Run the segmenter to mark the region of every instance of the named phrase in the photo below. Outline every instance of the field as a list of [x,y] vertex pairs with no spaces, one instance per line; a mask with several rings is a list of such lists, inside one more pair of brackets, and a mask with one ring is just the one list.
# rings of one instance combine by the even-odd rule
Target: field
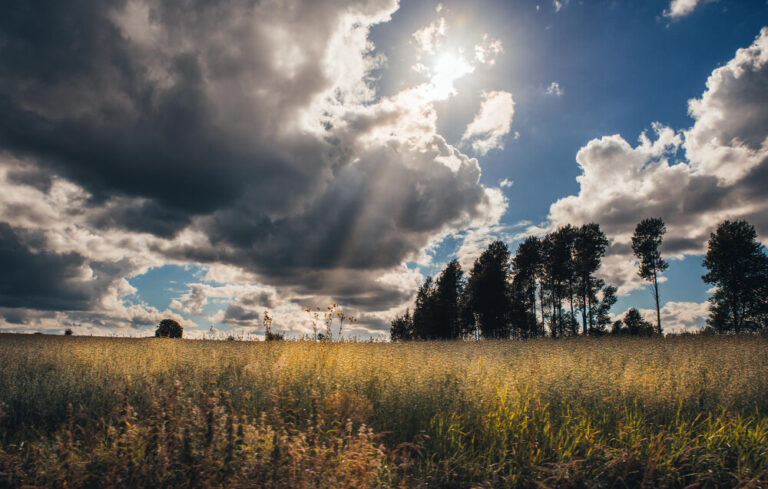
[[26,487],[500,487],[768,487],[768,340],[765,336],[648,338],[580,338],[569,340],[383,343],[247,342],[0,335],[0,487]]

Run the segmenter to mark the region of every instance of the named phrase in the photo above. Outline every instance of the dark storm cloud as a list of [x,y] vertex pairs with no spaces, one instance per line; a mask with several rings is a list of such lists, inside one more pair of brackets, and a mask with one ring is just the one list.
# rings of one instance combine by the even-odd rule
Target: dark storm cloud
[[[252,2],[188,2],[184,5],[154,4],[148,14],[163,34],[147,46],[126,36],[113,19],[126,2],[85,1],[70,3],[6,2],[0,26],[0,141],[5,148],[21,154],[35,156],[42,163],[85,186],[95,197],[117,193],[144,197],[189,213],[206,213],[235,201],[247,187],[266,211],[289,208],[315,179],[310,166],[300,167],[295,158],[320,158],[322,142],[298,136],[291,137],[294,154],[282,154],[269,134],[273,116],[292,117],[291,106],[316,93],[328,84],[315,67],[287,85],[298,100],[291,101],[274,93],[268,101],[251,98],[245,90],[271,87],[282,78],[272,65],[268,42],[246,43],[260,33],[244,31],[246,23],[237,19],[242,15],[254,16],[257,6]],[[282,98],[284,114],[273,114],[273,98]],[[225,46],[241,44],[238,54],[221,55]],[[228,84],[255,84],[224,95],[219,91],[235,89]],[[175,47],[194,35],[198,45]],[[234,107],[237,95],[247,102]]]
[[24,324],[28,317],[25,310],[16,308],[0,308],[0,316],[8,323],[14,325],[20,325]]
[[365,156],[360,162],[341,169],[326,191],[305,214],[273,221],[263,217],[259,218],[248,213],[247,209],[234,208],[219,212],[205,222],[205,228],[213,246],[226,243],[244,255],[230,258],[235,263],[251,262],[253,269],[268,275],[279,275],[287,269],[381,269],[394,266],[423,245],[427,236],[438,231],[448,223],[476,215],[472,208],[485,200],[483,189],[474,182],[479,175],[475,167],[465,167],[457,177],[447,166],[433,163],[410,167],[399,164],[396,160],[409,155],[387,148]]
[[[257,275],[258,279],[306,296],[330,296],[376,311],[395,306],[409,294],[398,285],[380,283],[377,277],[413,257],[438,234],[462,226],[491,212],[487,189],[481,185],[479,164],[452,149],[436,132],[428,108],[415,109],[393,100],[378,104],[367,76],[378,63],[367,41],[367,28],[387,18],[398,6],[393,0],[343,0],[259,2],[249,0],[160,2],[132,1],[5,2],[0,20],[0,151],[26,164],[7,168],[6,184],[38,188],[63,215],[77,216],[78,246],[78,254],[34,255],[52,261],[50,273],[90,269],[115,281],[119,276],[98,268],[106,262],[84,251],[98,249],[99,257],[121,255],[114,247],[126,246],[126,256],[149,267],[161,260],[235,266]],[[45,221],[22,204],[11,203],[4,210],[17,230],[34,223],[42,228]],[[69,291],[78,307],[87,308],[94,297],[79,284],[70,288],[51,284],[51,293]],[[40,245],[54,251],[71,231],[61,230]],[[49,194],[60,182],[74,182],[82,192]],[[97,246],[89,243],[89,236],[110,236]],[[143,269],[138,265],[122,269],[123,277]],[[78,198],[67,208],[63,194]],[[247,296],[234,306],[249,309]],[[410,128],[407,134],[397,134],[402,125]],[[439,161],[451,157],[451,169]],[[56,309],[54,300],[42,308]]]
[[262,318],[260,310],[252,310],[246,309],[239,305],[235,304],[229,304],[226,309],[222,322],[226,324],[241,326],[251,326],[258,325],[261,321]]
[[[82,28],[55,32],[55,46],[84,46],[76,53],[64,52],[55,55],[64,59],[72,59],[74,66],[54,62],[46,76],[39,75],[37,66],[15,66],[7,47],[0,49],[0,59],[9,73],[4,72],[0,84],[0,139],[6,148],[16,152],[37,156],[40,161],[81,184],[96,196],[110,195],[115,192],[150,198],[162,204],[177,207],[192,213],[209,211],[238,197],[242,190],[243,176],[233,175],[235,169],[242,168],[248,155],[238,153],[216,133],[222,129],[209,126],[211,108],[201,90],[200,69],[194,54],[180,54],[167,60],[168,74],[176,80],[172,86],[162,89],[142,77],[142,68],[136,65],[124,41],[106,19],[92,15],[82,18]],[[39,33],[22,29],[31,39],[19,48],[35,59],[52,46],[34,41]],[[88,32],[97,30],[98,52],[89,52],[90,41],[79,37],[82,31]],[[268,153],[264,150],[254,162],[257,168]],[[81,58],[94,58],[92,62],[79,66]],[[69,10],[69,5],[57,3],[60,9]],[[62,12],[64,20],[74,14]],[[48,56],[40,56],[40,62],[45,63]],[[61,106],[60,100],[72,101]]]
[[265,291],[260,292],[250,293],[245,294],[238,299],[239,303],[245,306],[254,307],[274,308],[276,305],[275,296]]
[[7,180],[12,184],[25,185],[35,188],[43,192],[47,192],[50,188],[53,181],[52,175],[39,168],[30,165],[21,167],[9,169],[6,175]]
[[86,263],[85,258],[75,253],[57,254],[44,251],[33,252],[28,248],[29,244],[40,240],[33,236],[27,237],[21,236],[6,223],[0,223],[0,301],[0,307],[17,308],[30,308],[56,310],[82,310],[90,307],[93,299],[99,296],[102,287],[112,279],[110,272],[115,273],[104,264],[102,270],[96,269],[93,279],[84,276],[83,269]]
[[171,238],[190,223],[191,219],[190,215],[182,211],[160,205],[155,201],[143,201],[139,202],[131,201],[112,206],[96,212],[89,219],[91,225],[99,229],[106,229],[119,228],[137,232],[147,232],[163,238]]

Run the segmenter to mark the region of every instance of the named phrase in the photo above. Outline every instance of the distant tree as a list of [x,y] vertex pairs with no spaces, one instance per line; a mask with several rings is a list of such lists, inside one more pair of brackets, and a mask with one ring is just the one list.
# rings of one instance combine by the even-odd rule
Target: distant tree
[[484,338],[503,338],[508,337],[510,332],[508,318],[511,307],[509,293],[510,253],[506,244],[501,241],[492,242],[475,262],[469,275],[467,283],[467,306],[476,319],[478,327]]
[[478,322],[477,315],[471,306],[470,290],[467,286],[468,280],[465,284],[463,293],[460,299],[459,314],[460,336],[462,338],[471,338],[478,339],[479,337]]
[[270,332],[265,335],[265,341],[283,341],[284,339],[284,334],[282,333],[278,333],[270,331]]
[[182,338],[183,334],[183,329],[181,325],[178,321],[171,319],[163,319],[158,325],[155,334],[156,337],[174,338]]
[[589,223],[578,228],[575,238],[573,255],[575,272],[579,295],[579,302],[582,314],[582,332],[585,334],[592,329],[592,303],[591,299],[599,288],[597,280],[592,276],[600,267],[602,258],[605,254],[609,242],[597,223]]
[[616,303],[617,299],[616,295],[617,289],[615,286],[608,285],[603,290],[603,296],[596,309],[596,319],[590,327],[589,334],[593,334],[600,335],[605,334],[607,326],[612,322],[609,313],[612,306]]
[[610,333],[613,335],[620,335],[625,333],[625,330],[623,324],[624,324],[622,320],[618,319],[619,320],[615,320],[612,324],[612,328]]
[[568,328],[570,335],[574,336],[578,334],[578,322],[576,318],[574,307],[574,297],[576,293],[576,284],[577,278],[574,257],[574,248],[578,230],[574,227],[570,225],[566,225],[558,231],[564,235],[562,239],[567,250],[567,257],[563,267],[563,272],[565,279],[570,311],[564,322],[564,327]]
[[649,218],[643,220],[638,224],[632,237],[632,248],[634,253],[640,261],[638,275],[642,278],[652,282],[657,314],[657,333],[662,335],[662,329],[660,315],[659,295],[658,286],[658,274],[662,272],[668,268],[668,264],[661,256],[660,249],[662,242],[662,238],[666,231],[665,224],[661,218]]
[[575,317],[573,313],[574,273],[573,250],[575,238],[575,229],[568,224],[545,236],[542,242],[542,265],[541,274],[542,287],[546,290],[545,297],[549,298],[550,314],[550,330],[553,337],[565,336],[566,322],[564,319],[563,301],[566,297],[570,297],[571,311],[571,318]]
[[628,334],[636,336],[650,336],[654,334],[654,330],[652,325],[644,319],[638,310],[634,308],[630,308],[624,316],[623,321]]
[[507,288],[508,296],[508,309],[506,317],[506,321],[509,337],[523,339],[536,336],[537,332],[537,324],[530,308],[529,299],[526,295],[525,289],[520,287],[520,283],[513,279]]
[[435,327],[436,319],[436,294],[433,280],[431,276],[427,276],[418,291],[415,303],[412,317],[414,338],[423,339],[429,339]]
[[710,299],[710,313],[709,324],[719,332],[751,330],[765,328],[768,321],[768,257],[763,246],[757,241],[757,235],[754,227],[744,220],[731,221],[726,219],[710,236],[707,253],[703,263],[708,272],[701,278],[706,282],[714,285],[718,288]]
[[563,314],[562,320],[565,333],[568,336],[578,336],[578,328],[579,324],[574,314],[569,311],[565,311]]
[[537,237],[530,236],[520,243],[512,260],[512,270],[514,277],[512,282],[515,293],[523,304],[521,331],[522,337],[532,337],[540,334],[540,329],[538,325],[536,299],[536,293],[538,285],[537,280],[541,272],[542,263],[541,242]]
[[396,316],[392,321],[390,331],[391,340],[394,341],[410,340],[414,338],[413,322],[409,310],[408,310],[401,316]]
[[455,339],[461,337],[462,331],[460,317],[461,298],[464,292],[465,284],[461,267],[458,261],[454,259],[448,263],[436,280],[434,288],[434,308],[433,317],[434,323],[430,329],[430,338],[441,339]]
[[73,335],[73,330],[71,328],[67,328],[64,333],[64,335],[69,336]]

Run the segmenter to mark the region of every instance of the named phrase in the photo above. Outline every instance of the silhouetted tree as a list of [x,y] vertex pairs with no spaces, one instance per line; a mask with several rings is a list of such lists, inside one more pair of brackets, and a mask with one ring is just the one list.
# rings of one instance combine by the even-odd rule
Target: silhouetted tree
[[575,272],[579,294],[579,301],[582,311],[582,330],[585,335],[592,329],[592,298],[595,294],[598,283],[593,275],[600,267],[602,258],[605,254],[608,243],[608,239],[597,223],[590,223],[582,226],[578,229],[575,237],[573,258]]
[[596,309],[596,317],[589,330],[589,334],[595,334],[600,335],[605,334],[607,325],[611,323],[609,312],[612,306],[616,303],[617,299],[616,295],[617,289],[615,286],[608,285],[603,290],[603,296]]
[[432,276],[427,276],[422,285],[419,289],[417,295],[412,318],[413,322],[413,326],[414,338],[425,339],[429,339],[435,322],[436,298]]
[[536,237],[530,236],[520,243],[512,260],[513,286],[518,301],[522,301],[524,307],[522,312],[521,335],[525,337],[532,337],[540,334],[540,329],[538,325],[536,301],[537,280],[541,272],[542,263],[541,248],[541,241]]
[[744,220],[731,221],[727,220],[718,226],[715,232],[710,235],[707,254],[703,262],[708,271],[702,278],[706,282],[714,285],[718,288],[710,299],[710,313],[709,324],[719,332],[733,331],[738,333],[744,330],[766,328],[768,309],[768,258],[762,245],[756,240],[757,236],[754,227]]
[[67,328],[64,333],[64,335],[69,336],[73,335],[73,330],[71,328]]
[[181,325],[178,321],[171,319],[163,319],[159,324],[156,330],[155,335],[156,337],[177,338],[182,338],[183,334],[183,329]]
[[461,298],[465,287],[462,268],[456,259],[448,263],[436,280],[434,288],[434,308],[433,319],[434,323],[430,329],[429,338],[442,339],[453,339],[458,338],[462,335],[460,317]]
[[392,341],[405,340],[410,340],[414,338],[413,322],[409,310],[408,310],[401,316],[396,316],[391,323],[390,333]]
[[610,334],[615,335],[619,335],[624,334],[626,330],[623,326],[623,321],[620,319],[616,320],[612,323],[612,328]]
[[567,336],[577,336],[579,332],[578,333],[578,328],[579,324],[575,316],[569,311],[565,311],[562,318],[564,331]]
[[395,318],[391,324],[392,339],[455,339],[465,336],[473,331],[474,327],[473,313],[469,308],[465,282],[460,264],[457,260],[451,260],[434,281],[431,276],[426,277],[418,292],[412,314]]
[[551,310],[550,319],[550,329],[553,337],[564,336],[566,323],[563,314],[563,299],[568,295],[571,300],[571,319],[573,315],[573,303],[572,298],[574,273],[573,250],[576,229],[568,224],[547,235],[542,242],[542,267],[541,271],[542,281],[542,287],[546,289],[544,296],[548,297]]
[[471,306],[470,295],[470,291],[465,282],[464,290],[461,299],[460,297],[459,318],[459,322],[461,330],[460,337],[465,338],[479,339],[479,334],[477,322],[477,316]]
[[654,330],[651,324],[643,318],[639,311],[634,308],[630,308],[624,316],[623,321],[628,334],[636,336],[650,336],[654,334]]
[[652,282],[657,314],[657,333],[662,334],[657,275],[668,268],[668,263],[662,259],[660,251],[663,236],[666,231],[665,224],[661,218],[649,218],[643,220],[638,224],[632,237],[632,248],[634,253],[640,261],[638,275],[642,278]]
[[486,249],[474,263],[467,282],[467,305],[476,318],[479,329],[483,336],[489,338],[501,338],[508,337],[510,332],[508,318],[511,309],[508,278],[510,273],[510,253],[505,243],[501,241],[494,241]]

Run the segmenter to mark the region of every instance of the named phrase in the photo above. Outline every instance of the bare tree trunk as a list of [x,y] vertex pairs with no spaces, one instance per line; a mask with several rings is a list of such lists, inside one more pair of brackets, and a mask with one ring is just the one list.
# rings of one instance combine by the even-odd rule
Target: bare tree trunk
[[662,335],[662,330],[660,316],[659,296],[657,278],[656,271],[654,270],[653,276],[654,292],[656,305],[657,317],[657,334]]
[[570,320],[571,324],[569,325],[574,335],[578,335],[577,325],[575,328],[574,325],[575,319],[573,301],[574,294],[573,291],[573,284],[572,280],[569,280],[569,295],[570,309],[571,315]]
[[589,312],[588,316],[589,328],[593,328],[593,316],[592,312],[591,293],[591,281],[588,282],[587,296],[589,307]]
[[538,330],[537,324],[536,305],[536,283],[534,279],[532,286],[531,296],[533,315],[533,324],[531,329],[531,333],[533,336],[537,336]]
[[588,280],[588,276],[585,280],[582,276],[582,319],[583,333],[585,336],[588,334],[587,321],[587,296]]

